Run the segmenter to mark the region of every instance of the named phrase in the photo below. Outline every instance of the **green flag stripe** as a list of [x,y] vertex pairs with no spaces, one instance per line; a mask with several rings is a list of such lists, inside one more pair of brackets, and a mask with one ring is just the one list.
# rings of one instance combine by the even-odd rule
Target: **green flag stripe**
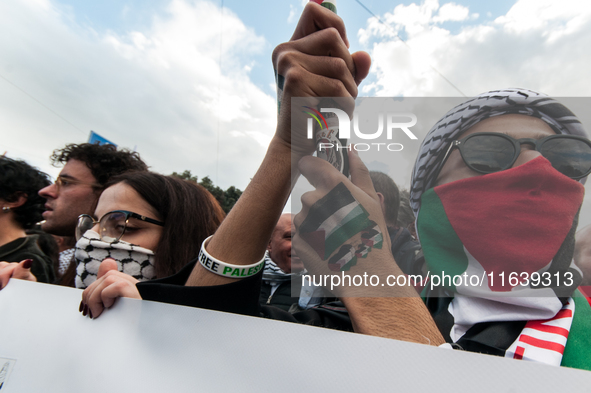
[[589,350],[591,347],[591,337],[589,333],[591,330],[591,308],[586,298],[577,290],[573,295],[573,299],[575,303],[575,311],[572,322],[562,360],[561,366],[569,367],[587,370],[591,370],[591,354]]
[[[440,199],[433,189],[430,189],[421,196],[421,206],[418,217],[417,224],[417,228],[425,259],[431,274],[441,274],[444,270],[446,275],[460,275],[466,271],[468,264],[468,259],[465,253],[463,245],[449,221],[442,203]],[[449,289],[456,290],[453,286]]]

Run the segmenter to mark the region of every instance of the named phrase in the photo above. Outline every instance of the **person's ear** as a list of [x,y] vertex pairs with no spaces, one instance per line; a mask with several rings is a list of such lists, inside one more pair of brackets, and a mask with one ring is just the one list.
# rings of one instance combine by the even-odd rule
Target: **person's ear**
[[27,195],[23,192],[20,192],[13,194],[14,198],[14,201],[3,200],[2,207],[7,207],[11,209],[17,208],[25,204],[27,200]]
[[382,212],[385,214],[386,209],[385,206],[385,199],[382,193],[380,192],[376,192],[376,193],[378,197]]

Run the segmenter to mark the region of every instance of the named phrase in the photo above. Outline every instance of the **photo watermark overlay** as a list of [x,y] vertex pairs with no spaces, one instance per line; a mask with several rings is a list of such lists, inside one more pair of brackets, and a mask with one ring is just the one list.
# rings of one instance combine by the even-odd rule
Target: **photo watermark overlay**
[[[515,224],[502,213],[503,204],[499,204],[500,214],[483,221],[482,215],[474,211],[473,232],[481,236],[481,243],[467,238],[452,209],[461,206],[461,193],[451,197],[443,195],[433,203],[433,193],[424,193],[421,199],[425,205],[423,221],[419,220],[417,239],[405,233],[416,230],[414,219],[403,228],[407,241],[417,244],[410,262],[394,261],[392,245],[400,243],[395,237],[401,227],[384,219],[379,202],[369,203],[350,180],[349,152],[356,152],[370,172],[380,172],[391,178],[400,191],[410,190],[412,172],[422,143],[430,129],[452,109],[465,102],[467,98],[359,98],[352,103],[352,99],[334,98],[313,99],[293,98],[291,103],[293,160],[301,159],[303,150],[329,162],[344,178],[323,175],[316,178],[329,179],[326,184],[311,183],[301,176],[294,185],[291,197],[291,213],[301,212],[291,246],[308,269],[294,279],[291,296],[314,292],[314,288],[324,288],[325,292],[338,296],[404,296],[408,293],[399,289],[411,287],[430,296],[449,296],[454,293],[478,297],[496,296],[513,297],[555,297],[563,293],[571,293],[581,282],[582,271],[568,261],[560,268],[552,267],[553,255],[543,265],[509,264],[513,257],[505,257],[502,251],[490,254],[499,259],[481,257],[480,246],[484,250],[504,248],[504,244],[494,245],[502,238],[499,234]],[[591,102],[591,98],[567,98],[559,100],[576,114],[584,125],[591,129],[591,117],[585,109]],[[584,201],[579,220],[591,225],[591,210]],[[515,245],[511,250],[529,250],[530,245]],[[449,151],[455,138],[443,141]]]

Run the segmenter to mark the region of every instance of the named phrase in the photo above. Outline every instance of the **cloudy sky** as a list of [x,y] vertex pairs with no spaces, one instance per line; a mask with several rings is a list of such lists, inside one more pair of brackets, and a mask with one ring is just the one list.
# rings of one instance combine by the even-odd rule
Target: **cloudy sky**
[[[0,2],[0,120],[0,154],[6,151],[8,156],[25,159],[55,177],[60,170],[50,166],[48,158],[52,150],[73,142],[86,142],[91,129],[122,147],[135,148],[155,171],[167,174],[188,169],[200,177],[208,175],[223,188],[233,185],[244,189],[258,166],[274,130],[276,106],[271,51],[278,44],[289,39],[306,0],[99,0],[4,0]],[[560,97],[590,97],[591,2],[584,0],[415,1],[369,0],[338,0],[338,10],[346,23],[352,50],[367,50],[373,58],[371,73],[360,89],[363,96],[446,97],[471,96],[491,89],[522,86]],[[391,175],[407,188],[410,165]]]

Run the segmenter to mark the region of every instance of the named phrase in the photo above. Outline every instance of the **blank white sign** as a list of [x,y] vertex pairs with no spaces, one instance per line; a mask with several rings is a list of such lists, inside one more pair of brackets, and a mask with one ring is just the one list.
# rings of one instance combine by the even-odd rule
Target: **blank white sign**
[[538,391],[575,392],[591,390],[591,372],[548,366],[361,335],[200,309],[129,299],[120,300],[96,320],[91,320],[78,312],[82,292],[76,289],[12,280],[0,294],[0,370],[6,364],[5,379],[0,392],[260,392],[380,392],[515,392]]

